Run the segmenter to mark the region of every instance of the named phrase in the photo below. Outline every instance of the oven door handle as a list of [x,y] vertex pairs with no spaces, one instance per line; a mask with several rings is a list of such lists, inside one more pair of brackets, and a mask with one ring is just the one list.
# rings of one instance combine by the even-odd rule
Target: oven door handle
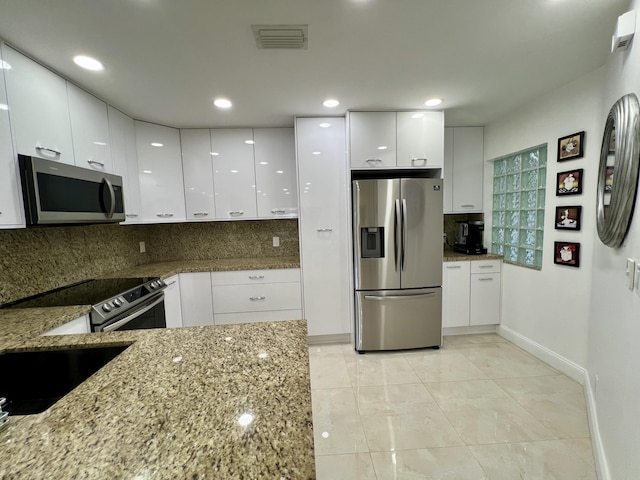
[[136,318],[150,310],[154,307],[160,303],[164,301],[164,293],[158,297],[158,299],[139,310],[137,310],[133,313],[113,323],[106,326],[101,330],[104,332],[108,332],[116,330],[120,327],[131,321]]

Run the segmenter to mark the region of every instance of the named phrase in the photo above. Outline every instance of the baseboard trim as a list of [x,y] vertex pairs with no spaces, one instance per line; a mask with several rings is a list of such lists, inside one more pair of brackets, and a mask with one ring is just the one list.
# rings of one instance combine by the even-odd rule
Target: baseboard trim
[[340,343],[349,343],[351,340],[351,333],[346,333],[344,334],[316,335],[312,335],[308,336],[308,341],[309,345],[327,344]]
[[583,386],[585,398],[596,471],[599,480],[610,480],[608,465],[598,426],[597,410],[589,375],[586,369],[504,325],[500,325],[495,332],[510,341],[532,355],[560,371]]
[[496,333],[496,327],[499,325],[483,325],[479,326],[474,326],[452,327],[443,327],[443,336],[463,335],[468,334],[477,334],[492,333]]

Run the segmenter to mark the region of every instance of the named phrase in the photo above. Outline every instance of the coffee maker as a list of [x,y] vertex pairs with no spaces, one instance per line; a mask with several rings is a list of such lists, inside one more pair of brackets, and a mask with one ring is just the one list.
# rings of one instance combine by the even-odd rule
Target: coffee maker
[[469,254],[487,254],[487,249],[483,247],[483,243],[484,221],[458,221],[456,224],[456,238],[454,246],[454,251]]

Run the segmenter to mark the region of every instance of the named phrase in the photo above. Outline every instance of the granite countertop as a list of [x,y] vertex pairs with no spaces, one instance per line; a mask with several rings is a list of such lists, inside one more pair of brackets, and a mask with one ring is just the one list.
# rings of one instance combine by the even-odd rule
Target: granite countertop
[[469,260],[473,261],[484,260],[502,260],[504,256],[490,253],[477,255],[472,255],[454,251],[452,248],[445,247],[443,253],[443,262],[462,261]]

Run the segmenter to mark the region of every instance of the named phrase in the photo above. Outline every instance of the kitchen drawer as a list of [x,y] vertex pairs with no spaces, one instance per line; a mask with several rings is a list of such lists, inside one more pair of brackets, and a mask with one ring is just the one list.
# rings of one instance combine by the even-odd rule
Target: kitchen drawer
[[471,260],[471,274],[497,273],[501,272],[501,260]]
[[302,319],[302,311],[298,309],[294,310],[282,310],[259,312],[224,313],[223,314],[214,314],[214,325],[220,325],[245,323],[266,322],[292,320],[297,320]]
[[282,310],[301,310],[301,288],[299,282],[246,285],[216,285],[212,286],[214,311],[216,315],[222,313],[251,312]]
[[248,270],[220,272],[211,272],[212,285],[231,285],[254,284],[277,283],[296,282],[300,282],[300,269],[269,269],[265,270]]

